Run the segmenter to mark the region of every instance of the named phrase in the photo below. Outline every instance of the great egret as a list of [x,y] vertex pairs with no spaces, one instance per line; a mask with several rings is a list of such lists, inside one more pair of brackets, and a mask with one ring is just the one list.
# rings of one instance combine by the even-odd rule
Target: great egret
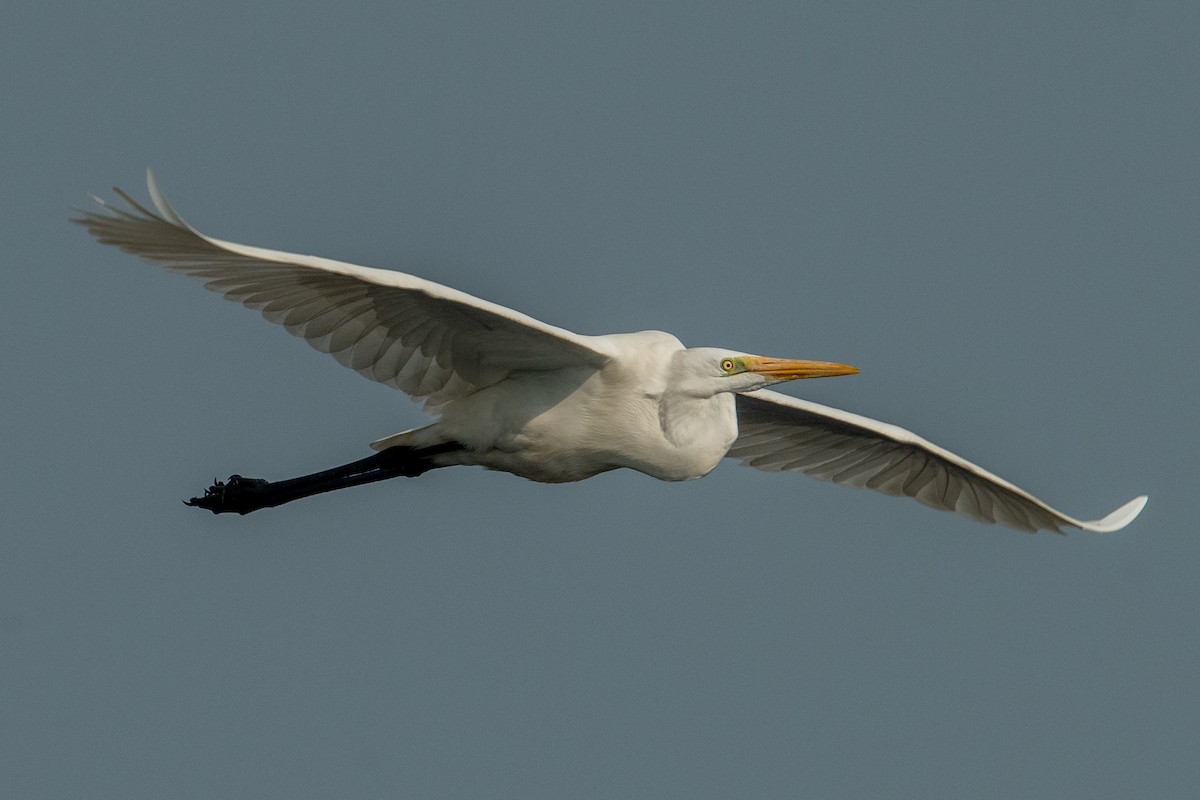
[[655,331],[597,336],[582,336],[430,281],[402,273],[222,241],[197,232],[172,209],[147,170],[148,189],[157,214],[116,188],[127,208],[92,198],[99,205],[74,219],[98,239],[171,270],[201,279],[206,287],[256,310],[363,375],[422,399],[437,421],[372,442],[376,455],[324,472],[276,483],[233,476],[188,503],[215,512],[246,513],[326,491],[453,465],[477,465],[545,482],[577,481],[617,467],[631,468],[666,481],[702,478],[726,455],[763,470],[802,472],[819,479],[911,497],[929,506],[1028,531],[1074,527],[1102,533],[1122,528],[1137,516],[1148,498],[1139,496],[1098,521],[1072,519],[1001,478],[901,428],[763,389],[780,381],[857,373],[854,367],[823,362],[766,358],[722,348],[685,348],[675,336]]

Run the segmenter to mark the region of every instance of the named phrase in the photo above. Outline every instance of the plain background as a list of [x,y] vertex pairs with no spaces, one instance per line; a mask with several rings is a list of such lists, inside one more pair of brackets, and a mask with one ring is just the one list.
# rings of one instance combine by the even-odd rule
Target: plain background
[[[1197,264],[1200,257],[1200,13],[1194,3],[447,3],[12,3],[0,28],[3,159],[3,532],[0,536],[0,793],[6,797],[271,798],[1187,797],[1200,782],[1200,538],[1197,534]],[[189,221],[222,238],[410,271],[587,334],[661,327],[693,344],[854,363],[863,374],[785,390],[911,428],[1035,492],[1066,512],[1096,518],[1140,492],[1152,495],[1144,515],[1118,535],[1026,536],[875,494],[724,464],[705,480],[671,486],[628,472],[561,487],[465,469],[342,492],[244,518],[208,516],[178,502],[233,471],[277,480],[361,457],[368,441],[421,422],[421,411],[398,393],[367,382],[238,306],[91,240],[67,215],[115,183],[143,198],[147,164]]]

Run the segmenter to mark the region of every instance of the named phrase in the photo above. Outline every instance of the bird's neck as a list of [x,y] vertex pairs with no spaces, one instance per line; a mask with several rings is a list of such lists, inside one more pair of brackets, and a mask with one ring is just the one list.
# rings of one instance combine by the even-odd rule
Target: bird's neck
[[679,393],[669,393],[663,396],[659,407],[660,425],[666,439],[677,447],[714,452],[718,462],[737,437],[737,426],[735,400],[731,393],[723,392],[712,396],[704,397]]

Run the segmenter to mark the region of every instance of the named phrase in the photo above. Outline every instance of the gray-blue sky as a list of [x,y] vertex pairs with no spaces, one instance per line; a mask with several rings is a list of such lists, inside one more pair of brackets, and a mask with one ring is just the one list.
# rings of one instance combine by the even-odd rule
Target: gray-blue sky
[[[1175,4],[828,4],[365,4],[26,4],[6,10],[0,45],[4,123],[4,526],[0,579],[0,792],[13,797],[717,797],[744,796],[1075,797],[1182,796],[1199,782],[1200,720],[1196,369],[1200,186],[1194,6]],[[341,492],[243,518],[211,518],[177,502],[230,471],[279,478],[359,457],[367,441],[421,421],[420,411],[397,393],[363,380],[239,307],[94,242],[64,221],[69,209],[116,182],[140,196],[147,163],[185,216],[219,237],[411,271],[587,334],[661,327],[691,343],[857,364],[863,375],[788,390],[914,429],[1080,516],[1098,516],[1141,491],[1152,501],[1136,524],[1115,536],[1024,536],[873,494],[725,465],[705,480],[676,486],[621,472],[557,488],[467,469]]]

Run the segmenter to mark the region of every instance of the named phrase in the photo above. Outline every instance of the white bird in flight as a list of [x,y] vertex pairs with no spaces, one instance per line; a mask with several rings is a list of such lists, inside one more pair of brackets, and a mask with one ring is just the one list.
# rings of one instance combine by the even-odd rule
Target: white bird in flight
[[157,214],[114,187],[127,208],[92,197],[99,207],[74,218],[98,239],[173,271],[201,279],[206,287],[255,310],[357,372],[422,400],[437,421],[371,442],[375,455],[331,470],[277,482],[232,476],[187,503],[213,511],[245,513],[331,490],[456,465],[476,465],[544,482],[578,481],[612,469],[631,468],[665,481],[704,477],[726,456],[766,471],[798,471],[818,479],[914,498],[928,506],[1027,531],[1075,528],[1098,532],[1118,531],[1138,515],[1148,498],[1139,496],[1097,521],[1070,518],[1014,485],[902,428],[764,389],[782,381],[857,373],[855,368],[837,363],[761,357],[723,348],[686,348],[675,336],[659,331],[590,336],[576,334],[442,285],[404,273],[227,242],[201,234],[172,210],[148,169],[147,184]]

